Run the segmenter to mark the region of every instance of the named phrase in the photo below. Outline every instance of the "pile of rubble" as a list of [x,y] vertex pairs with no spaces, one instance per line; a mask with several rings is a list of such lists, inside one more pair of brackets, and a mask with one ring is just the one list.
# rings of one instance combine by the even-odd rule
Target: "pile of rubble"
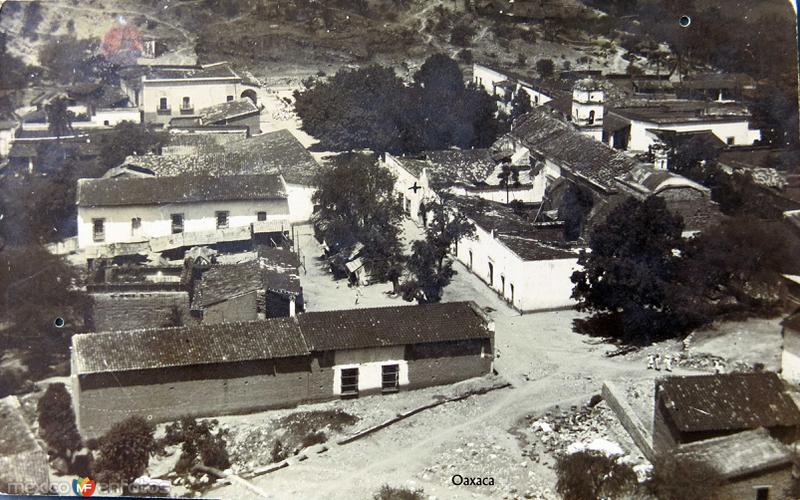
[[[534,438],[527,449],[523,450],[523,454],[527,456],[533,461],[550,467],[554,465],[554,458],[575,443],[581,443],[590,442],[605,436],[605,431],[616,422],[616,417],[606,404],[602,402],[594,406],[586,405],[579,407],[574,405],[567,411],[563,411],[557,406],[540,418],[531,422],[529,428],[530,432]],[[527,418],[532,421],[532,416]]]

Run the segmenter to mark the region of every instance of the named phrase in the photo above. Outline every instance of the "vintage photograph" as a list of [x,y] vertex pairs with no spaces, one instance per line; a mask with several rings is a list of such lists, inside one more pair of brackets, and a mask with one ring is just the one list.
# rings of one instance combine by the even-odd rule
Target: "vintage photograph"
[[536,499],[773,500],[800,499],[800,149],[797,5],[786,0],[0,0],[0,498],[54,497],[362,500]]

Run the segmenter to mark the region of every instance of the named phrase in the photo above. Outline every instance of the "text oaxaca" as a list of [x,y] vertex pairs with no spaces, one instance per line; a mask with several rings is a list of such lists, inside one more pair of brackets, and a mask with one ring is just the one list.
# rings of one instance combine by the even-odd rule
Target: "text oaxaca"
[[477,486],[491,486],[495,485],[493,477],[465,477],[458,474],[452,476],[451,480],[454,485]]

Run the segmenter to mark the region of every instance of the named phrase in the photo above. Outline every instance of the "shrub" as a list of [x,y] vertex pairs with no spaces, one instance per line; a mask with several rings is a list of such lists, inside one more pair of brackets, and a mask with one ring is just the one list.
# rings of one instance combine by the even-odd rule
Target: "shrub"
[[280,440],[276,440],[273,445],[271,452],[271,462],[274,463],[280,462],[284,460],[288,457],[288,454]]
[[[632,467],[628,464],[622,463],[617,459],[600,453],[588,451],[582,451],[564,455],[558,458],[556,465],[557,482],[556,487],[557,492],[565,498],[572,500],[594,500],[600,498],[612,498],[634,492],[638,484],[636,475]],[[690,496],[685,498],[706,498]]]
[[135,416],[114,425],[100,440],[100,455],[95,464],[95,475],[99,482],[129,484],[144,473],[148,465],[150,456],[156,449],[156,443],[154,437],[154,427],[142,417]]
[[387,485],[383,485],[377,493],[373,497],[374,500],[422,500],[425,498],[423,489],[413,489],[402,487],[394,487]]
[[71,402],[71,398],[64,384],[58,383],[49,385],[46,391],[37,404],[39,431],[42,437],[56,456],[65,457],[72,451],[79,449],[82,441],[76,425],[75,416]]
[[301,446],[304,448],[312,446],[316,444],[321,444],[327,442],[327,437],[324,432],[318,431],[307,434],[301,441]]
[[450,35],[450,42],[455,45],[462,47],[466,47],[470,45],[475,34],[475,29],[470,25],[464,22],[461,22],[456,25],[453,28]]
[[183,473],[190,472],[198,461],[204,465],[222,470],[229,468],[231,464],[227,449],[227,444],[224,438],[226,434],[218,428],[218,420],[206,420],[198,421],[190,417],[186,417],[166,427],[166,436],[161,440],[160,445],[169,445],[182,444],[182,453],[176,466],[176,472]]

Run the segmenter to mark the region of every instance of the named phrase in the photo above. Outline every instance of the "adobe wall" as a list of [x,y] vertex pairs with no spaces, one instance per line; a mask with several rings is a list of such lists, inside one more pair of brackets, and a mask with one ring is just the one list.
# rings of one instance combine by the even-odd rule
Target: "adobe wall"
[[[186,415],[199,417],[252,412],[271,408],[288,407],[306,400],[323,398],[326,384],[319,384],[325,375],[311,373],[312,364],[310,358],[291,358],[282,360],[148,370],[136,372],[84,375],[79,378],[80,396],[76,400],[79,427],[84,438],[98,437],[107,431],[114,423],[134,415],[143,417],[153,422],[170,421]],[[309,391],[309,382],[324,386],[319,390]],[[315,395],[309,398],[309,392]]]
[[716,494],[714,500],[745,499],[756,499],[756,489],[763,487],[770,487],[769,498],[774,499],[784,498],[784,492],[790,487],[792,480],[792,468],[790,464],[783,468],[771,471],[765,474],[760,474],[727,484],[720,488]]
[[148,328],[158,328],[172,325],[167,325],[176,307],[181,316],[182,324],[188,324],[192,322],[189,311],[189,298],[187,292],[121,292],[119,293],[100,293],[92,294],[92,305],[90,321],[93,330],[98,332]]
[[427,344],[406,347],[406,357],[408,365],[408,389],[413,389],[456,382],[470,378],[483,376],[491,372],[493,359],[491,341],[479,341],[460,342],[453,344]]

